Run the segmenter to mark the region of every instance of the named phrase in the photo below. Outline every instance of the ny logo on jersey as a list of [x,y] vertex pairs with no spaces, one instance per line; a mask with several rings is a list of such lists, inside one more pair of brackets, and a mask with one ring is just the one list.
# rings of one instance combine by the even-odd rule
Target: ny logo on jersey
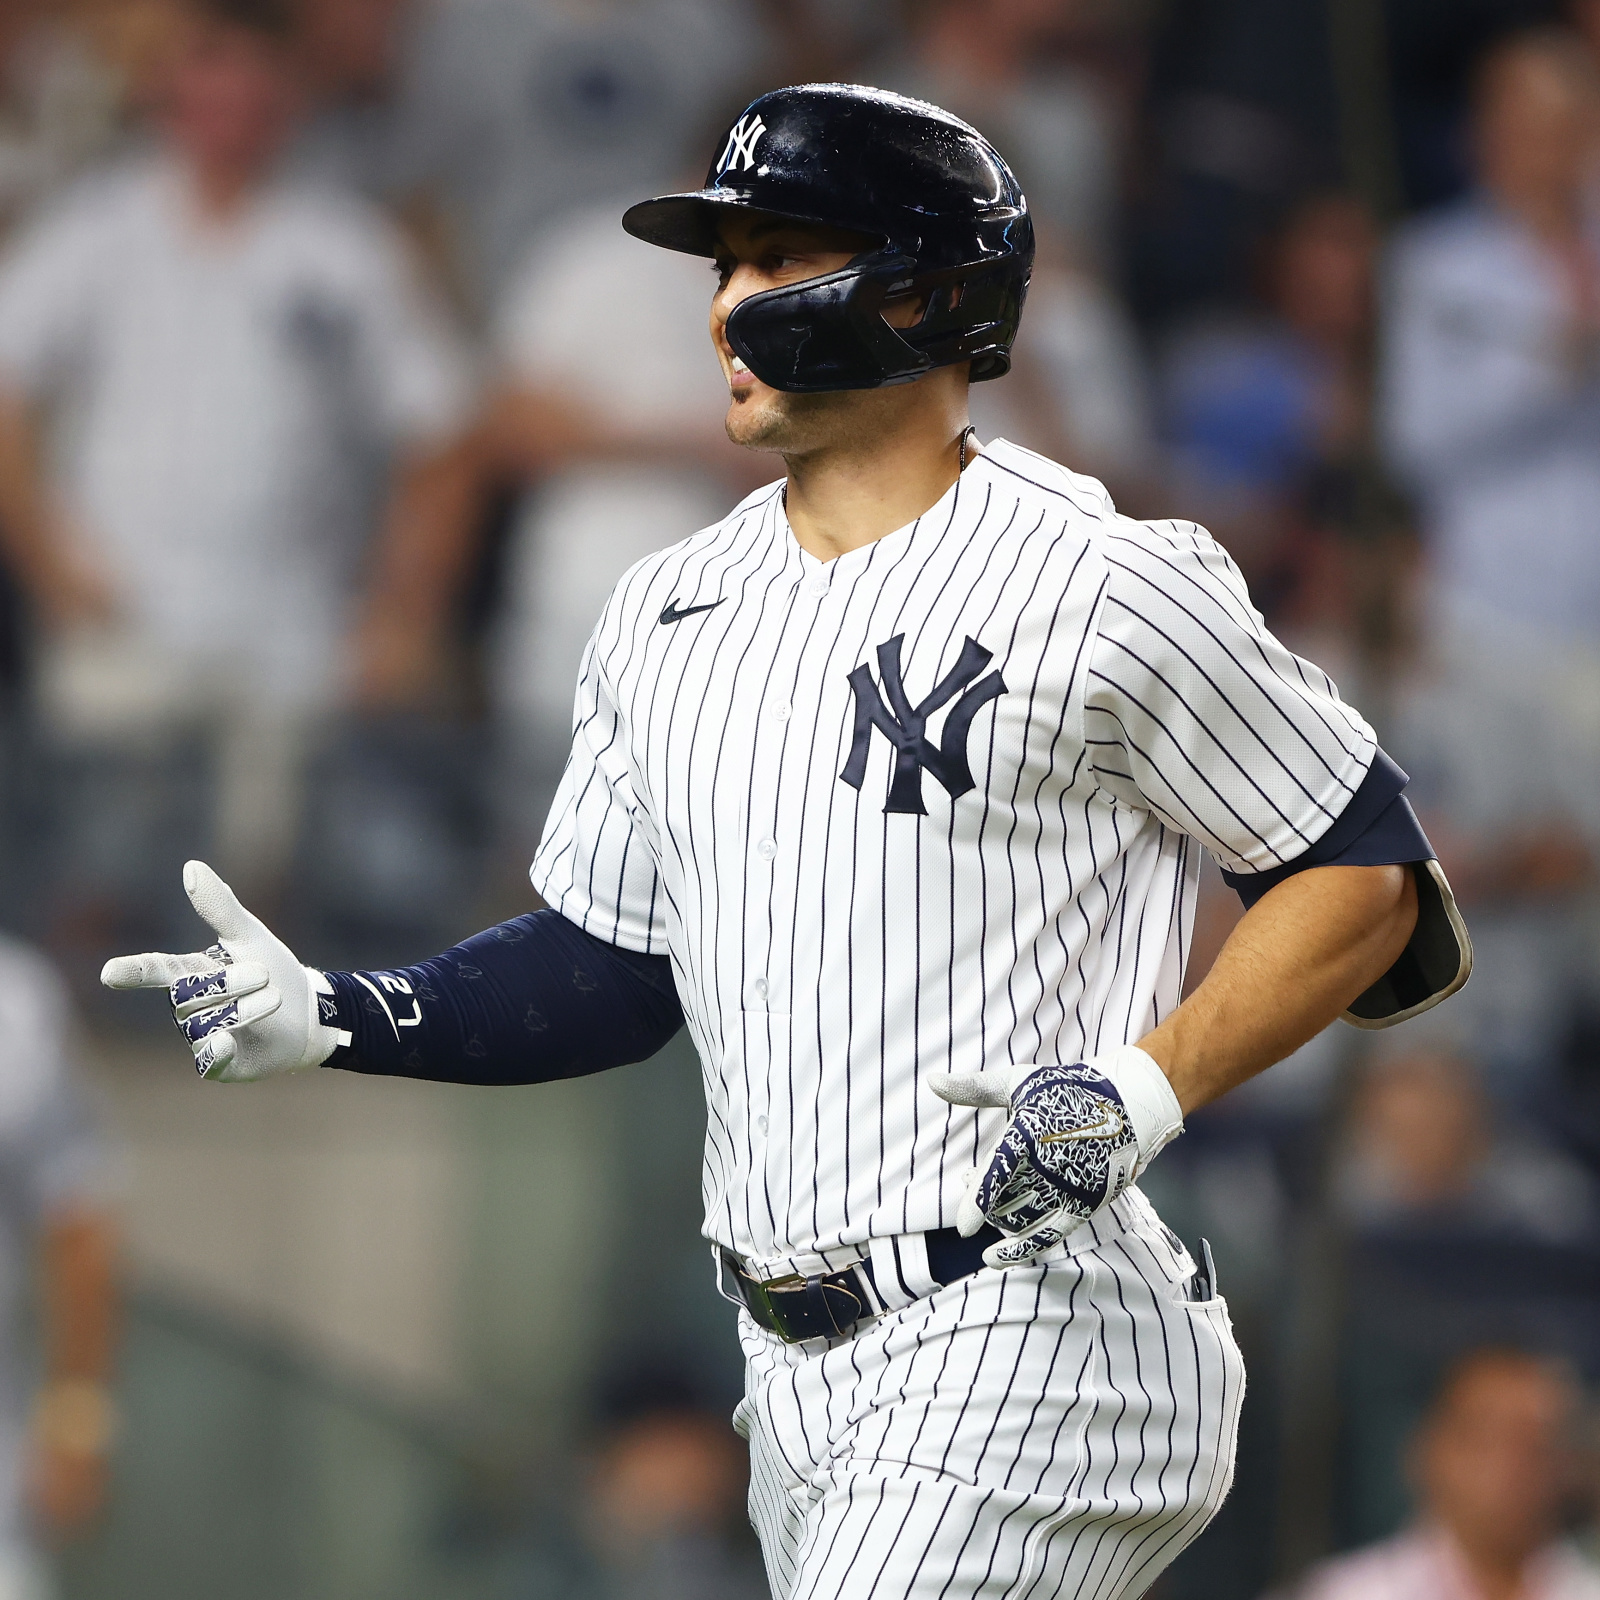
[[756,114],[742,116],[729,133],[728,140],[719,162],[719,171],[724,173],[738,167],[742,160],[742,170],[749,171],[755,164],[755,150],[758,142],[767,129],[760,116]]
[[[854,736],[850,756],[839,778],[859,791],[863,785],[873,726],[888,738],[896,753],[885,813],[927,814],[922,795],[922,772],[926,768],[955,800],[975,786],[966,753],[971,722],[980,708],[1006,691],[998,670],[975,682],[993,655],[969,636],[954,667],[915,708],[908,701],[902,680],[901,651],[904,635],[898,635],[876,648],[882,683],[881,693],[868,665],[858,666],[848,677],[855,696]],[[960,694],[949,711],[937,748],[924,736],[928,718]]]

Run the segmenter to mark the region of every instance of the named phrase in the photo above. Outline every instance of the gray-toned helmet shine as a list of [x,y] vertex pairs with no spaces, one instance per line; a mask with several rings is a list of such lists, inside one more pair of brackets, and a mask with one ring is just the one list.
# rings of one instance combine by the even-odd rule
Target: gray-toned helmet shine
[[[727,131],[702,190],[644,201],[625,212],[623,227],[648,243],[713,257],[718,219],[732,209],[850,230],[877,241],[838,272],[748,297],[731,314],[726,329],[730,345],[765,384],[790,393],[866,389],[913,381],[932,368],[970,361],[975,382],[1007,372],[1035,249],[1025,196],[1003,158],[975,129],[937,107],[877,89],[847,84],[813,84],[781,89],[756,99]],[[888,298],[926,296],[926,311],[914,328],[895,330],[880,314]]]

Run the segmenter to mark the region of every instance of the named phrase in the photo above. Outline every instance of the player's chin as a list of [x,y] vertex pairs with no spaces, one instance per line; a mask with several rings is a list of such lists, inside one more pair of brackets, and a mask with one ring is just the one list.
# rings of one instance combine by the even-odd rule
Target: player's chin
[[734,443],[748,449],[781,451],[793,445],[795,430],[787,396],[763,385],[744,388],[733,391],[725,421],[726,435]]

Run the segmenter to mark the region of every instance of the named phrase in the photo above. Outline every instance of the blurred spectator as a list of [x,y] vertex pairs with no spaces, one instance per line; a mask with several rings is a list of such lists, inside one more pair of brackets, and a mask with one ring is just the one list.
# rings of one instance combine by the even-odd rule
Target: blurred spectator
[[[1568,9],[1565,0],[1475,0],[1471,5],[1440,7],[1432,0],[1393,0],[1385,8],[1388,78],[1392,88],[1393,148],[1407,210],[1417,211],[1458,200],[1472,185],[1471,106],[1475,73],[1486,52],[1509,35],[1556,20]],[[1587,0],[1575,0],[1579,10]]]
[[401,158],[402,183],[434,192],[453,228],[464,279],[480,310],[496,306],[537,235],[563,212],[608,197],[633,199],[663,185],[707,139],[708,126],[766,84],[748,88],[763,62],[766,41],[757,9],[739,0],[588,0],[579,6],[558,0],[459,0],[433,8],[409,53]]
[[1394,1229],[1408,1227],[1525,1238],[1555,1245],[1595,1240],[1600,1222],[1593,1182],[1581,1168],[1539,1145],[1493,1110],[1467,1063],[1442,1051],[1414,1050],[1370,1064],[1355,1095],[1346,1144],[1334,1179],[1338,1207],[1357,1228]]
[[[0,1600],[41,1600],[47,1593],[37,1548],[78,1532],[99,1512],[105,1494],[108,1451],[114,1441],[115,1409],[109,1390],[114,1341],[113,1230],[107,1207],[104,1158],[71,1082],[65,986],[41,954],[0,936]],[[20,1342],[23,1307],[36,1299],[40,1360],[36,1381]]]
[[1600,0],[1569,0],[1565,10],[1568,21],[1585,39],[1595,56],[1600,60]]
[[1061,57],[1060,32],[1074,6],[1058,0],[919,0],[912,6],[904,55],[878,65],[872,81],[945,107],[982,129],[1017,171],[1039,226],[1056,236],[1080,259],[1102,268],[1109,260],[1118,163],[1114,122],[1107,92],[1089,74]]
[[1149,500],[1155,464],[1150,411],[1142,350],[1127,311],[1111,288],[1084,267],[1062,259],[1045,238],[1036,262],[1012,371],[1004,380],[972,387],[971,414],[982,438],[1004,437],[1108,483],[1121,509],[1135,513]]
[[411,99],[407,87],[418,42],[436,0],[294,0],[301,65],[310,102],[284,167],[297,179],[357,195],[388,209],[403,229],[431,290],[470,320],[476,306],[447,213],[436,193],[418,182],[411,164]]
[[439,449],[466,413],[466,375],[452,339],[415,289],[396,235],[356,201],[295,186],[273,177],[301,105],[289,15],[272,0],[208,0],[188,7],[161,85],[158,151],[85,182],[19,240],[0,271],[0,532],[50,632],[40,664],[40,693],[51,731],[78,766],[65,792],[69,906],[131,910],[172,872],[178,843],[161,835],[188,791],[174,755],[199,738],[215,765],[214,846],[232,873],[271,892],[293,842],[301,758],[315,718],[333,702],[356,562],[392,461],[392,523],[403,529],[429,517],[451,459]]
[[748,1468],[744,1450],[724,1415],[708,1411],[682,1382],[656,1376],[618,1388],[589,1485],[585,1524],[603,1576],[600,1592],[608,1600],[760,1600],[768,1591],[743,1515]]
[[1594,1176],[1545,1142],[1533,1125],[1533,1095],[1492,1105],[1463,1054],[1400,1035],[1359,1076],[1331,1172],[1330,1199],[1343,1244],[1336,1258],[1309,1269],[1334,1276],[1339,1292],[1337,1356],[1338,1524],[1356,1541],[1394,1529],[1408,1504],[1398,1458],[1412,1419],[1419,1415],[1443,1364],[1474,1345],[1524,1344],[1561,1356],[1586,1374],[1600,1371],[1600,1213]]
[[1387,331],[1386,418],[1388,445],[1419,495],[1440,600],[1470,619],[1498,618],[1592,652],[1600,646],[1600,258],[1593,208],[1597,138],[1600,134],[1600,71],[1579,37],[1553,30],[1513,38],[1490,53],[1478,80],[1475,125],[1479,194],[1463,205],[1406,226],[1395,247]]
[[[1552,671],[1547,655],[1513,630],[1489,630],[1446,612],[1422,628],[1406,592],[1414,583],[1400,583],[1389,604],[1404,619],[1401,647],[1391,655],[1384,744],[1412,777],[1408,793],[1430,835],[1470,924],[1477,956],[1474,976],[1440,1025],[1470,1039],[1496,1093],[1522,1104],[1548,1084],[1572,1001],[1592,983],[1593,950],[1585,929],[1594,905],[1600,802],[1590,775],[1595,770],[1563,702],[1551,691]],[[1422,1018],[1407,1031],[1430,1027]]]
[[1530,1356],[1507,1350],[1481,1349],[1452,1366],[1413,1443],[1411,1467],[1420,1513],[1414,1525],[1394,1538],[1321,1565],[1295,1590],[1296,1600],[1600,1600],[1600,1578],[1560,1537],[1576,1483],[1572,1432],[1577,1421],[1578,1395],[1564,1373]]
[[376,199],[391,198],[400,184],[401,82],[407,47],[425,0],[296,0],[300,49],[313,109],[293,152],[296,173]]
[[[14,0],[0,11],[0,236],[9,232],[21,216],[111,145],[119,130],[124,84],[116,65],[95,47],[101,42],[88,24],[88,5],[65,6],[45,0]],[[17,713],[25,663],[24,608],[13,577],[0,557],[0,765],[12,764],[10,772],[0,776],[0,836],[10,837],[15,800],[15,763],[21,759]]]
[[125,86],[117,69],[98,49],[87,3],[68,6],[46,0],[14,0],[0,12],[0,229],[9,229],[19,215],[105,151],[118,134]]
[[[614,583],[635,561],[719,518],[740,495],[773,475],[774,463],[731,446],[724,433],[727,388],[710,345],[707,320],[716,277],[701,258],[653,249],[623,231],[614,204],[575,213],[530,256],[505,302],[496,341],[502,376],[472,441],[482,497],[499,484],[526,491],[507,548],[503,600],[490,666],[490,695],[511,745],[517,850],[530,845],[570,743],[572,687],[587,639]],[[402,701],[435,674],[431,658],[483,527],[470,513],[454,527],[451,547],[395,557],[389,588],[411,597],[391,610],[394,649],[368,673],[373,695]]]
[[756,0],[768,33],[766,79],[758,89],[808,82],[860,81],[862,61],[881,56],[900,31],[903,0]]
[[496,678],[500,708],[551,737],[561,755],[570,737],[571,689],[590,632],[613,585],[634,562],[718,519],[741,494],[775,475],[777,464],[734,447],[725,436],[726,384],[709,342],[708,318],[716,277],[703,259],[645,246],[621,229],[614,206],[601,206],[574,216],[526,263],[503,307],[497,343],[506,381],[485,423],[484,438],[494,468],[532,486],[512,550]]
[[1364,206],[1348,196],[1332,193],[1311,196],[1290,211],[1264,250],[1259,314],[1205,320],[1173,339],[1161,373],[1163,424],[1172,455],[1172,497],[1224,542],[1246,573],[1254,600],[1281,627],[1309,608],[1328,607],[1338,580],[1319,535],[1365,536],[1375,495],[1357,484],[1371,478],[1371,392],[1376,229]]
[[1085,5],[1054,0],[920,0],[909,8],[904,42],[868,71],[874,82],[944,106],[985,130],[1015,167],[1029,199],[1041,241],[1013,371],[1004,382],[973,388],[973,419],[982,437],[1003,436],[1108,482],[1120,502],[1137,503],[1151,471],[1151,429],[1141,350],[1126,310],[1102,276],[1112,254],[1112,221],[1118,170],[1116,115],[1110,86],[1070,58],[1072,28],[1087,23]]

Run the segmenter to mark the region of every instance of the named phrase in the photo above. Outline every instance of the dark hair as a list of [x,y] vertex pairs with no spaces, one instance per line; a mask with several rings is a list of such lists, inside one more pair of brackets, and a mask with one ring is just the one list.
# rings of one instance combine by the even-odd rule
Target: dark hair
[[297,17],[290,0],[187,0],[190,11],[200,20],[216,25],[244,31],[274,45],[287,46],[293,42],[297,33]]
[[1435,1420],[1450,1408],[1462,1388],[1481,1371],[1510,1371],[1539,1374],[1557,1382],[1570,1381],[1571,1375],[1565,1362],[1560,1358],[1536,1349],[1508,1343],[1479,1345],[1457,1353],[1441,1370],[1434,1385],[1425,1413],[1425,1420]]
[[1581,95],[1593,96],[1600,87],[1600,78],[1590,46],[1583,36],[1572,28],[1556,23],[1505,32],[1496,37],[1477,58],[1471,77],[1471,89],[1474,100],[1481,104],[1497,72],[1506,62],[1519,56],[1540,58],[1560,71],[1569,87]]
[[593,1410],[602,1426],[618,1430],[649,1417],[668,1415],[697,1415],[708,1409],[708,1399],[686,1367],[671,1362],[651,1360],[620,1368],[603,1377],[594,1398]]

